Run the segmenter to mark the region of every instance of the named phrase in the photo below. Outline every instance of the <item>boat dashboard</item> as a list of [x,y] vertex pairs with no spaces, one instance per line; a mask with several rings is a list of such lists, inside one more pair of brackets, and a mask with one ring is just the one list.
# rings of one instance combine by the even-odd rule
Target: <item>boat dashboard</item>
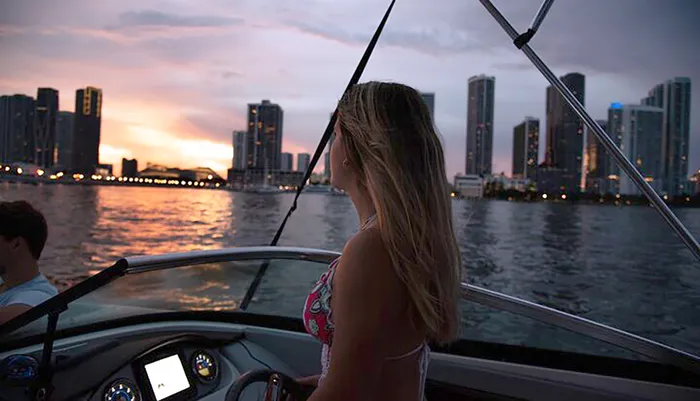
[[[50,364],[52,391],[47,401],[235,401],[229,391],[244,382],[249,372],[265,369],[278,372],[291,378],[313,375],[320,371],[320,344],[307,334],[295,331],[290,321],[277,329],[261,320],[254,324],[214,321],[188,320],[170,320],[164,316],[127,324],[102,326],[102,329],[88,328],[55,341]],[[539,362],[518,363],[508,361],[526,350],[519,348],[510,353],[499,353],[485,343],[469,345],[474,356],[437,352],[432,353],[426,389],[426,398],[446,401],[461,400],[519,401],[533,399],[548,401],[566,401],[700,400],[700,389],[695,376],[676,378],[662,374],[646,378],[627,378],[619,374],[589,373],[581,370],[591,364],[602,371],[607,365],[642,368],[639,361],[616,365],[615,359],[583,356],[569,353],[560,356],[563,361],[569,361],[574,365],[566,369],[538,366],[542,361],[558,358],[559,353],[531,350],[537,353]],[[0,401],[24,401],[43,399],[36,396],[37,380],[47,376],[39,374],[43,344],[0,349]],[[264,399],[268,381],[249,384],[237,400],[248,401]]]
[[[216,333],[134,333],[125,336],[111,335],[100,338],[91,338],[58,345],[54,349],[52,361],[53,373],[51,400],[110,401],[154,401],[225,400],[227,392],[237,379],[246,372],[263,368],[277,371],[292,377],[298,377],[299,373],[271,352],[245,337],[242,332],[236,330],[227,336],[220,332]],[[42,355],[40,346],[4,357],[0,363],[0,401],[28,401],[33,399],[32,385],[39,377],[39,367]],[[252,383],[239,397],[241,401],[262,399],[267,383]],[[285,333],[286,337],[294,334]]]
[[156,401],[171,400],[190,400],[199,399],[220,389],[222,382],[218,371],[222,369],[230,371],[230,365],[223,362],[226,358],[222,352],[215,348],[207,348],[196,342],[179,342],[151,352],[136,359],[122,368],[101,384],[102,391],[98,391],[89,399],[109,401],[130,401],[151,400]]

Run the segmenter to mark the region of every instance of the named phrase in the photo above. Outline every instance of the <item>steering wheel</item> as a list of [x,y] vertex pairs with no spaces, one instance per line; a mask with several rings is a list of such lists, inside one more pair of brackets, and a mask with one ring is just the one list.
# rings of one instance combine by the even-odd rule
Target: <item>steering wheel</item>
[[247,372],[241,375],[229,388],[225,397],[225,401],[238,401],[240,396],[245,388],[254,383],[259,382],[267,382],[263,401],[284,401],[288,395],[291,395],[295,401],[304,401],[310,396],[315,387],[303,385],[292,378],[282,373],[268,369],[255,369]]

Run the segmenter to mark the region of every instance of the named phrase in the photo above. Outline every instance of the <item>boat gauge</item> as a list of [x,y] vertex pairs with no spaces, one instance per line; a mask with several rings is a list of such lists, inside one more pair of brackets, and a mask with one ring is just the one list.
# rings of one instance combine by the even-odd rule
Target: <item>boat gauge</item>
[[30,381],[36,377],[38,373],[38,363],[36,359],[30,356],[24,355],[12,355],[1,361],[0,364],[0,379],[4,381],[6,380],[16,382]]
[[141,401],[140,395],[135,385],[127,379],[119,379],[111,384],[105,389],[104,396],[104,401]]
[[209,354],[205,352],[200,350],[195,352],[191,362],[193,372],[198,378],[204,382],[210,382],[216,379],[218,372],[217,365],[215,359]]

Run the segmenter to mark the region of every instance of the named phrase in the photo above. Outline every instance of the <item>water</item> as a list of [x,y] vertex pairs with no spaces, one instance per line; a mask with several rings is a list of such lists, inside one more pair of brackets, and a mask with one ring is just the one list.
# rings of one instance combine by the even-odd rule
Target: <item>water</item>
[[[700,265],[651,208],[492,201],[454,201],[453,205],[455,225],[462,252],[467,281],[494,290],[549,306],[626,330],[700,355]],[[293,194],[261,195],[209,190],[95,186],[29,185],[0,183],[0,198],[7,200],[27,199],[45,214],[49,225],[49,238],[41,260],[41,270],[61,287],[72,285],[125,256],[268,244],[292,201]],[[357,229],[359,223],[348,197],[304,193],[280,240],[280,245],[319,248],[340,251],[346,241]],[[585,343],[560,330],[556,331],[528,319],[468,304],[465,308],[465,337],[546,347],[579,349]],[[700,209],[677,209],[676,213],[695,236],[700,236]],[[295,312],[308,284],[292,287],[294,302],[284,299]],[[283,284],[264,289],[264,296],[273,301],[284,295]],[[147,290],[149,284],[134,278],[131,282]],[[176,288],[180,284],[171,278],[166,282]],[[206,282],[215,286],[216,279]]]

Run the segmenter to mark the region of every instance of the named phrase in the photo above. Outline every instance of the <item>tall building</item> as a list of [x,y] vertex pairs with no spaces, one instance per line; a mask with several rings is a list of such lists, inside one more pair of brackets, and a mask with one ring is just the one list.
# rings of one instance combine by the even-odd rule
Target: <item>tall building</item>
[[324,156],[324,175],[326,179],[330,180],[331,178],[331,161],[330,157],[331,149],[333,145],[335,138],[335,134],[331,135],[331,136],[327,145],[327,151]]
[[0,96],[0,162],[4,163],[19,162],[33,162],[34,156],[34,124],[35,100],[31,97],[19,94],[9,96]]
[[93,174],[99,162],[99,149],[101,133],[101,122],[102,90],[94,87],[88,87],[76,91],[75,104],[73,146],[73,171],[86,174]]
[[122,162],[121,177],[138,177],[138,163],[136,159],[130,159],[122,158]]
[[58,155],[58,166],[62,169],[71,171],[73,168],[73,152],[74,120],[74,112],[59,111],[57,117],[56,144]]
[[671,195],[679,195],[693,192],[688,186],[687,178],[688,174],[688,164],[690,140],[691,80],[686,77],[677,77],[653,87],[646,98],[642,99],[642,104],[658,107],[664,109],[662,142],[661,146],[663,150],[663,172],[664,178],[663,191]]
[[532,117],[526,117],[524,121],[514,127],[513,140],[513,149],[512,174],[513,178],[525,178],[535,182],[537,178],[537,172],[539,148],[539,120]]
[[[586,176],[586,191],[599,194],[606,193],[605,183],[608,175],[608,160],[608,153],[592,131],[589,129],[586,134],[586,150],[585,154]],[[607,134],[608,130],[607,120],[597,120],[596,121]]]
[[[584,125],[582,121],[554,87],[549,86],[546,91],[547,138],[545,162],[548,167],[555,167],[563,170],[561,187],[564,192],[579,192],[582,184],[582,172]],[[560,78],[565,85],[583,106],[585,103],[585,76],[579,73],[570,73]]]
[[490,175],[492,171],[493,136],[494,103],[495,77],[483,75],[473,76],[468,80],[467,136],[466,147],[466,164],[465,171],[467,175]]
[[248,133],[245,131],[233,131],[233,156],[232,167],[235,169],[242,170],[247,168],[247,137]]
[[281,159],[280,165],[281,163],[280,170],[283,171],[293,171],[293,154],[291,153],[290,153],[285,152],[281,153]]
[[[335,138],[335,134],[332,134],[329,139],[327,146],[327,150],[324,156],[324,172],[323,174],[326,179],[330,181],[331,177],[331,162],[330,155],[331,151]],[[329,114],[332,118],[333,113]]]
[[297,171],[304,172],[308,169],[310,162],[311,155],[308,153],[299,153],[297,156]]
[[427,105],[430,112],[431,119],[434,124],[434,116],[435,98],[435,94],[433,93],[421,93],[421,96],[423,100],[426,104]]
[[57,90],[50,88],[38,88],[35,111],[34,132],[34,163],[40,167],[49,168],[53,167],[58,161],[58,153],[56,141],[57,115],[59,108],[59,95]]
[[279,170],[281,167],[281,153],[283,126],[283,110],[279,105],[271,103],[269,100],[262,100],[261,104],[248,104],[248,116],[247,161],[247,168],[265,168],[271,170]]
[[[657,192],[661,192],[664,186],[663,178],[663,156],[662,145],[664,113],[663,108],[645,105],[622,105],[614,102],[609,109],[608,127],[611,138],[622,151],[626,158],[632,162],[649,183]],[[605,188],[606,192],[619,193],[625,195],[640,195],[641,193],[625,172],[608,156],[606,162],[606,167],[608,174],[608,183]]]

